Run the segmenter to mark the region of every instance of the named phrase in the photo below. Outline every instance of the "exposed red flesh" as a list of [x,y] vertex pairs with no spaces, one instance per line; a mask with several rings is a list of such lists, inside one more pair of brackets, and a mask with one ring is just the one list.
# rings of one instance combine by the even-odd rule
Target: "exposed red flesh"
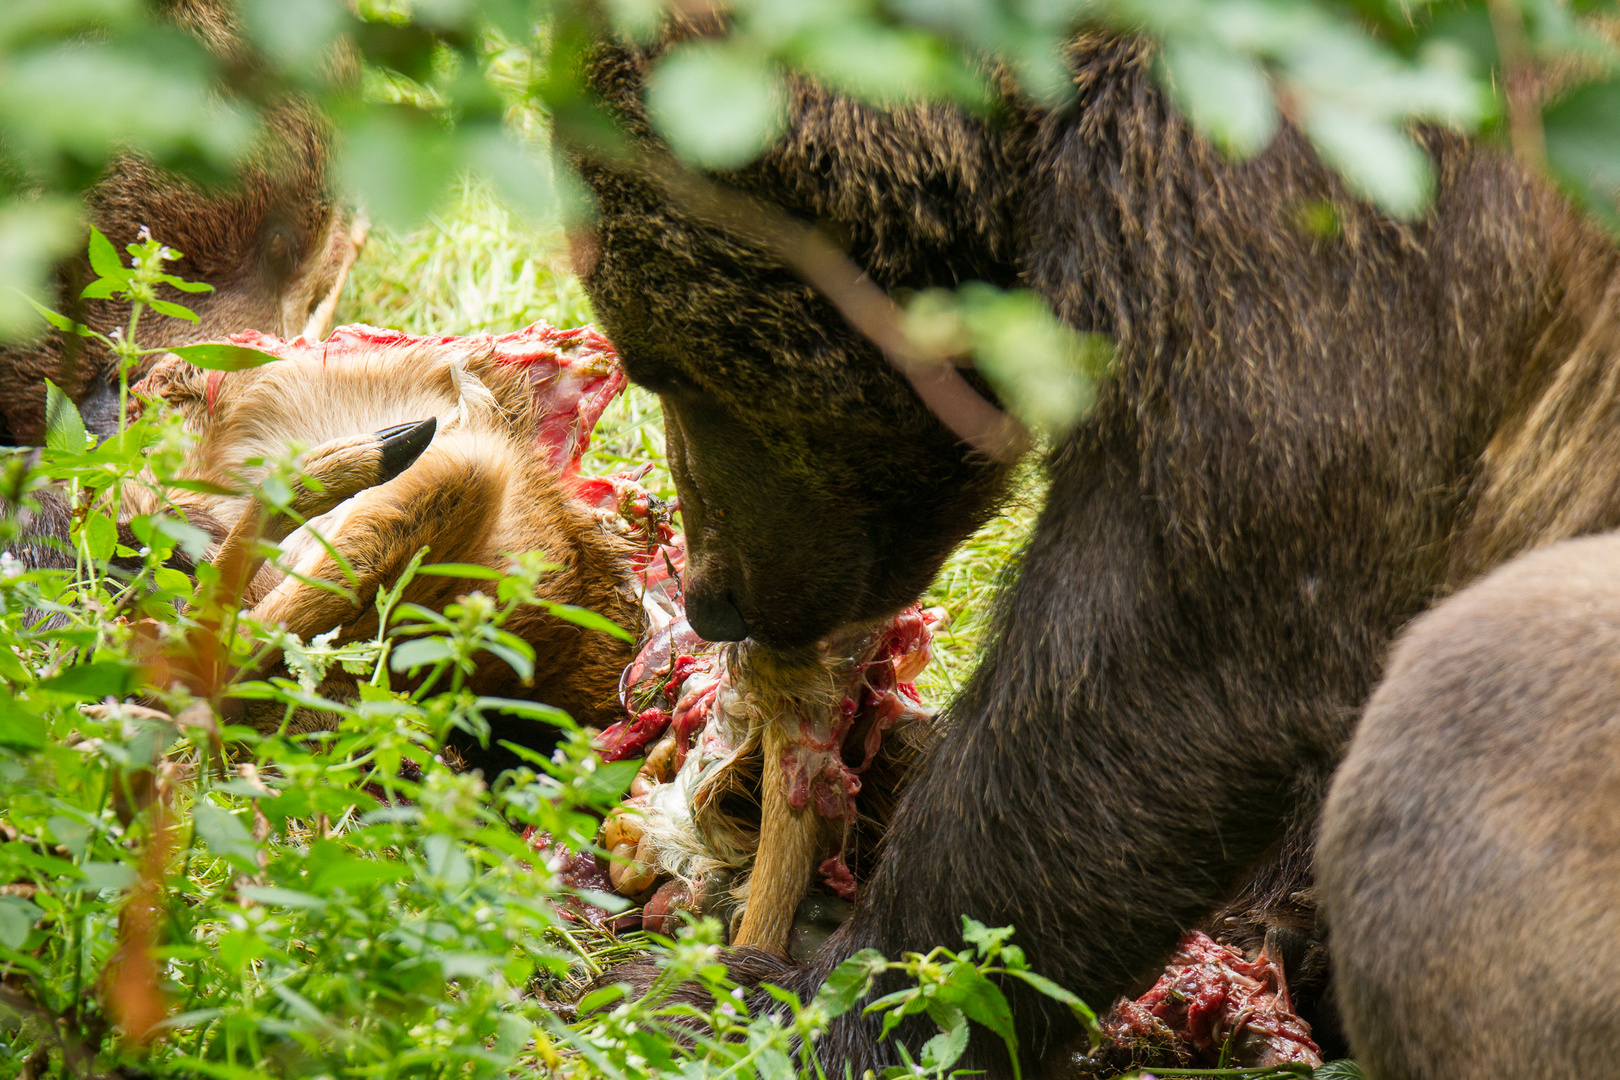
[[1153,988],[1134,1001],[1121,1000],[1103,1021],[1104,1032],[1117,1043],[1161,1042],[1166,1028],[1192,1056],[1191,1064],[1213,1066],[1220,1064],[1255,1067],[1296,1063],[1314,1066],[1322,1064],[1320,1050],[1311,1038],[1309,1026],[1294,1012],[1281,965],[1265,953],[1252,962],[1235,950],[1219,944],[1200,931],[1185,935],[1177,954]]
[[[361,349],[437,347],[492,351],[500,362],[524,366],[531,382],[536,419],[535,444],[543,450],[551,467],[568,476],[577,472],[591,433],[605,408],[627,383],[610,341],[591,327],[560,329],[539,321],[517,331],[501,335],[415,335],[353,323],[336,329],[323,341],[311,342],[301,336],[288,341],[252,330],[231,335],[229,341],[283,358],[319,357],[323,363],[339,361]],[[210,376],[209,391],[215,392],[222,372]]]

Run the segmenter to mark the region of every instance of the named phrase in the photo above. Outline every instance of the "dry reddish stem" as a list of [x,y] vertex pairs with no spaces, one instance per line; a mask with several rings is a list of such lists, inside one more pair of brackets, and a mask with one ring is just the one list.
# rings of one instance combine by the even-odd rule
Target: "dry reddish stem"
[[108,1012],[123,1031],[125,1044],[139,1046],[151,1041],[155,1028],[169,1012],[170,1003],[162,987],[158,962],[153,955],[164,911],[166,869],[174,851],[175,833],[165,801],[153,808],[152,834],[143,856],[139,879],[118,918],[119,948],[104,974],[103,985]]

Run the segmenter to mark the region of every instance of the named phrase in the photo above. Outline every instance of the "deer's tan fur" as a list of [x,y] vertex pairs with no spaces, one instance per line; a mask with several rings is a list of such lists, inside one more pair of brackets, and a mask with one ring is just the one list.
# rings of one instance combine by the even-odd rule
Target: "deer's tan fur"
[[[540,550],[560,568],[541,580],[540,597],[597,611],[634,632],[640,620],[622,542],[604,531],[586,508],[570,498],[534,444],[530,382],[520,366],[499,363],[487,354],[445,345],[410,350],[371,348],[327,362],[316,352],[221,376],[169,357],[156,366],[140,389],[177,407],[198,439],[191,476],[244,490],[257,486],[290,444],[310,447],[303,463],[321,483],[300,488],[293,509],[312,518],[284,540],[281,561],[294,575],[266,564],[244,592],[253,620],[285,626],[305,640],[341,626],[338,642],[369,638],[377,632],[373,598],[394,582],[419,548],[428,547],[428,560],[505,568],[512,553]],[[537,699],[566,710],[583,723],[604,723],[614,716],[619,675],[630,658],[630,644],[550,616],[537,608],[524,608],[505,627],[532,644],[537,655],[533,684],[527,687],[504,661],[484,653],[469,686],[479,694]],[[439,421],[435,439],[409,469],[378,484],[379,430],[432,417]],[[274,538],[292,530],[247,517],[258,505],[251,496],[182,496],[178,500],[207,511],[229,534],[217,549],[263,530]],[[422,576],[407,588],[403,600],[439,610],[481,584],[464,578]],[[338,699],[353,691],[354,677],[334,670],[320,691]],[[300,581],[299,576],[335,582],[353,590],[359,603]],[[294,721],[300,731],[329,726],[330,716],[309,710]],[[350,583],[316,532],[342,553],[360,580]],[[262,727],[280,724],[280,710],[249,719]]]

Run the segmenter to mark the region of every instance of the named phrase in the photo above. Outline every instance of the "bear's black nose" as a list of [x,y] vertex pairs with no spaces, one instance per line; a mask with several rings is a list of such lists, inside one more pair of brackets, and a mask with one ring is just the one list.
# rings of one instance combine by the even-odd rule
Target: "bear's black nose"
[[694,631],[704,639],[711,642],[742,641],[750,634],[748,624],[728,593],[714,594],[704,591],[695,591],[688,587],[686,596],[687,608],[687,618]]

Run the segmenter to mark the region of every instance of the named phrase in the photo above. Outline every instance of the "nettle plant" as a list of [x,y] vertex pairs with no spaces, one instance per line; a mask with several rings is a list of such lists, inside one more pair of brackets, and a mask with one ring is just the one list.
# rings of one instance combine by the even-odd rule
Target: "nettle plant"
[[[820,1075],[809,1049],[834,1016],[855,1007],[880,975],[899,975],[907,986],[864,1007],[898,1019],[922,1012],[939,1028],[894,1075],[951,1076],[975,1020],[1017,1047],[1006,1002],[991,976],[1019,978],[1068,1003],[1096,1030],[1085,1005],[1033,974],[1003,932],[966,922],[968,949],[888,960],[866,952],[846,962],[811,1003],[774,990],[750,997],[728,980],[713,921],[622,943],[578,915],[624,902],[564,886],[560,848],[591,851],[601,815],[621,799],[639,763],[600,764],[575,721],[543,703],[475,697],[462,686],[474,654],[488,649],[522,672],[535,658],[501,623],[534,597],[547,566],[539,553],[516,553],[507,572],[427,563],[425,550],[376,602],[381,629],[373,639],[336,646],[328,634],[310,641],[245,619],[220,570],[202,561],[213,538],[154,495],[199,483],[179,478],[191,442],[175,416],[154,405],[96,445],[68,398],[50,386],[47,446],[0,458],[0,492],[7,500],[0,579],[0,1076],[370,1077],[551,1075],[596,1077]],[[163,270],[178,254],[144,235],[124,263],[104,236],[91,234],[92,296],[128,301],[128,325],[105,337],[42,307],[57,328],[98,338],[119,360],[121,404],[146,350],[137,341],[142,315],[195,318],[157,290],[206,291]],[[513,747],[528,764],[489,784],[442,761],[442,741],[455,728],[486,738],[495,710],[558,727],[560,742],[550,757]],[[335,730],[312,735],[268,734],[227,721],[236,697],[322,710],[339,718]],[[652,993],[632,1000],[618,984],[572,999],[619,956],[651,949],[665,968]],[[399,602],[412,576],[434,572],[485,578],[484,585],[441,613]],[[268,506],[284,512],[303,476],[293,447],[254,492]],[[69,511],[69,542],[49,559],[28,524],[47,499]],[[272,359],[236,345],[168,349],[203,367],[235,369]],[[331,701],[316,693],[332,664],[362,676],[357,701]],[[270,649],[283,653],[292,678],[244,679]],[[683,982],[704,986],[713,1004],[700,1009],[673,996]],[[391,676],[424,673],[406,693]]]

